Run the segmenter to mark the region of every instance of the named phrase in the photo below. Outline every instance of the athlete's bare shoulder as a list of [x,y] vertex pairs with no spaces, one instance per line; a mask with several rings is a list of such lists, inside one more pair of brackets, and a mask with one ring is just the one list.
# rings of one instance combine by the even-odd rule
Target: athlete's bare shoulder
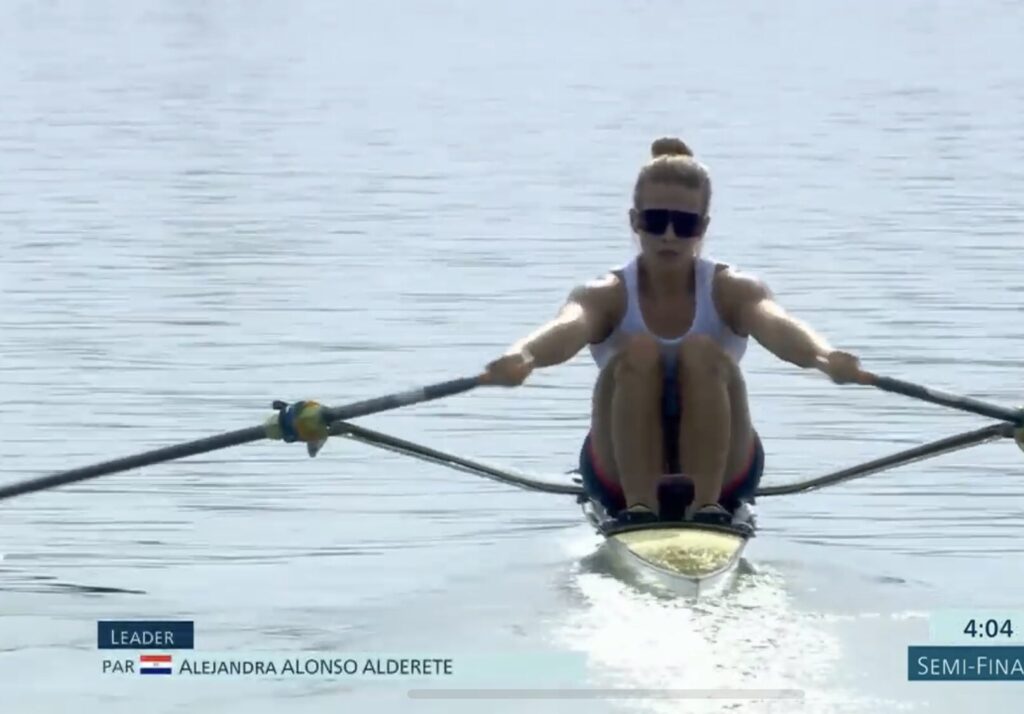
[[746,306],[771,298],[771,291],[763,281],[755,275],[741,271],[734,266],[717,264],[713,286],[713,298],[716,307],[723,320],[735,329],[739,323],[739,312]]
[[592,342],[600,342],[613,330],[615,325],[621,320],[626,308],[626,291],[622,275],[617,271],[610,272],[581,284],[574,288],[568,299],[582,306],[592,327]]
[[716,290],[725,290],[730,292],[741,291],[758,291],[767,290],[766,284],[754,274],[742,271],[734,266],[726,264],[717,264],[715,270],[715,282],[714,286]]
[[573,292],[579,294],[602,295],[613,294],[622,290],[624,283],[619,271],[610,271],[605,274],[587,281],[577,286]]

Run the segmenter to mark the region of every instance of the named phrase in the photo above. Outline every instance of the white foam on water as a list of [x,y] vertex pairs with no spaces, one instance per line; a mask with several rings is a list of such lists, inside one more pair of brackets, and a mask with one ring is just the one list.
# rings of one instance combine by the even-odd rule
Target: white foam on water
[[[845,675],[842,642],[826,616],[799,610],[787,592],[783,575],[776,570],[760,568],[757,574],[743,574],[734,588],[718,597],[694,599],[667,596],[629,583],[583,564],[574,581],[583,605],[572,612],[553,635],[560,645],[587,654],[593,687],[656,690],[654,698],[617,699],[615,705],[625,711],[664,712],[826,712],[857,712],[903,708],[898,703],[869,696],[841,682]],[[717,698],[693,698],[683,690],[722,690]],[[778,698],[756,699],[742,692],[746,690],[774,690]],[[569,546],[580,551],[588,545],[581,541]],[[725,698],[726,689],[736,692],[735,698]]]

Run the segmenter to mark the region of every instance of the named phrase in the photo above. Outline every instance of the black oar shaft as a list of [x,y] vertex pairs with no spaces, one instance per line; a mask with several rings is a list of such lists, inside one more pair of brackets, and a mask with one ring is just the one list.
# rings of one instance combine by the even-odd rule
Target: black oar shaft
[[[268,438],[267,425],[242,429],[157,449],[138,454],[7,485],[0,486],[0,500],[120,472],[219,450]],[[324,409],[323,415],[328,425],[341,421],[466,392],[482,384],[481,377],[467,377],[448,381],[424,387],[361,401],[338,407]]]
[[108,461],[16,483],[0,487],[0,500],[120,472],[210,452],[260,440],[265,439],[265,429],[261,426],[243,429],[197,440],[178,444]]
[[1010,408],[965,396],[957,395],[894,378],[875,375],[871,375],[867,384],[888,392],[899,394],[935,404],[1011,423],[1024,427],[1024,410]]

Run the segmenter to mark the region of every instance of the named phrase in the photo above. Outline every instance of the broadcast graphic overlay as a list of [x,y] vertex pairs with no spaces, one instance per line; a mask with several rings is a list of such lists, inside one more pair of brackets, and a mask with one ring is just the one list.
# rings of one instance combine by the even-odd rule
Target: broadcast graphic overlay
[[[172,675],[174,665],[174,656],[171,652],[180,650],[189,651],[194,649],[194,625],[193,621],[171,620],[131,621],[103,620],[97,622],[97,648],[103,652],[102,669],[103,674],[150,675]],[[133,651],[138,654],[126,655],[123,651]]]
[[924,646],[908,646],[908,681],[931,681],[1024,682],[1024,612],[966,611],[944,611],[934,614],[929,622],[931,644]]
[[589,676],[586,654],[529,651],[452,653],[429,652],[417,653],[327,652],[294,651],[285,653],[260,651],[208,652],[198,649],[195,622],[182,620],[104,620],[97,623],[97,643],[101,656],[101,676],[171,681],[214,681],[218,678],[243,678],[281,680],[290,678],[330,680],[360,686],[385,686],[404,689],[410,699],[482,700],[619,699],[719,699],[734,700],[803,699],[803,691],[787,689],[644,689],[595,687]]
[[320,678],[353,682],[390,684],[423,689],[439,686],[447,688],[480,687],[558,687],[579,686],[586,680],[586,661],[583,655],[536,652],[453,654],[449,653],[279,652],[207,652],[196,649],[195,622],[182,620],[105,620],[97,622],[97,646],[102,655],[101,672],[104,676],[169,678],[178,679],[183,677]]

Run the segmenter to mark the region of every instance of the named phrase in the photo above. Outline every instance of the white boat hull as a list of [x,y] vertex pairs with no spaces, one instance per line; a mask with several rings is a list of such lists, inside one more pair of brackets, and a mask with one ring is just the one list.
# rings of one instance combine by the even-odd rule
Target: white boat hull
[[622,525],[605,515],[599,505],[588,503],[583,506],[588,518],[605,537],[605,548],[617,564],[625,567],[638,579],[685,596],[697,597],[721,593],[735,583],[747,541],[753,535],[752,514],[747,508],[739,521],[727,527],[689,522],[662,522],[640,525]]

